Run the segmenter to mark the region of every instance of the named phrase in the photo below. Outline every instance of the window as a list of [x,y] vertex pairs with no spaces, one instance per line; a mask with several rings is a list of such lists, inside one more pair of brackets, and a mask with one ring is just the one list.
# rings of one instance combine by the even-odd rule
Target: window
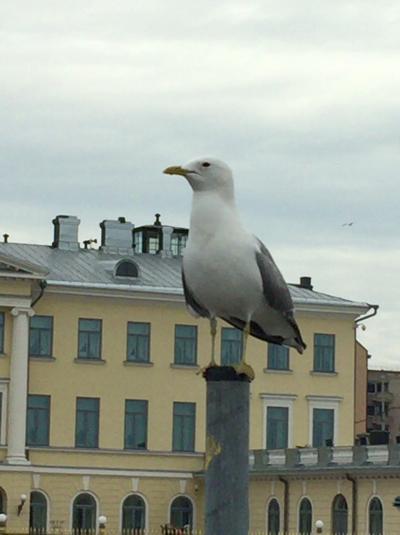
[[314,334],[314,371],[321,372],[335,372],[335,336],[330,334]]
[[221,365],[226,366],[233,364],[237,364],[241,361],[242,357],[243,342],[242,339],[243,338],[242,333],[239,329],[223,327],[221,331]]
[[272,499],[269,503],[268,508],[268,524],[267,531],[268,535],[279,535],[280,531],[280,509],[278,501],[276,499]]
[[30,320],[29,345],[29,355],[35,357],[52,357],[53,326],[53,317],[49,316],[33,316]]
[[144,400],[125,400],[125,449],[147,449],[147,426],[148,402]]
[[7,496],[4,490],[0,487],[0,513],[2,513],[6,514],[7,512]]
[[270,343],[268,346],[268,358],[267,367],[268,369],[283,370],[289,370],[289,348],[282,346]]
[[374,497],[370,502],[369,507],[369,535],[383,535],[383,510],[381,501],[378,497]]
[[3,353],[4,353],[4,339],[5,321],[5,316],[4,312],[0,312],[0,354]]
[[50,396],[46,395],[28,395],[27,410],[27,423],[26,442],[28,446],[49,446],[50,411]]
[[289,409],[288,407],[269,406],[267,408],[267,449],[280,449],[288,447],[288,431]]
[[334,499],[332,506],[332,527],[333,535],[347,535],[348,531],[348,509],[347,502],[345,498],[342,494],[338,494]]
[[78,358],[83,359],[101,359],[101,334],[102,324],[101,320],[95,319],[79,319],[79,337]]
[[173,451],[187,451],[191,452],[194,451],[195,441],[195,427],[196,405],[195,403],[183,402],[174,402],[173,407],[173,445],[172,447]]
[[121,261],[117,266],[116,268],[115,275],[121,277],[130,277],[134,278],[138,277],[138,269],[135,263],[131,261],[127,260],[123,261]]
[[128,322],[127,351],[127,360],[134,362],[149,362],[150,350],[150,323]]
[[181,256],[186,246],[187,240],[188,239],[187,235],[184,235],[172,234],[171,241],[171,249],[173,256]]
[[6,444],[6,438],[7,416],[7,406],[8,388],[8,384],[7,380],[0,380],[0,444]]
[[299,535],[311,535],[312,529],[312,506],[310,500],[304,497],[301,501],[299,509]]
[[369,393],[375,393],[375,390],[376,384],[372,382],[368,382],[367,389]]
[[137,495],[131,495],[124,499],[122,510],[122,533],[125,535],[135,535],[135,530],[141,530],[145,529],[145,521],[146,507],[143,498]]
[[175,528],[183,528],[184,526],[188,526],[193,527],[193,505],[190,499],[183,496],[179,496],[173,500],[171,505],[170,518],[170,524]]
[[375,405],[368,405],[367,408],[367,414],[370,416],[374,416],[375,414]]
[[99,408],[100,402],[99,398],[94,398],[78,397],[76,404],[76,422],[75,445],[76,447],[85,448],[98,448],[99,424]]
[[134,232],[134,245],[135,253],[142,253],[143,251],[143,233],[141,232]]
[[95,533],[96,527],[96,517],[97,515],[95,498],[87,493],[82,493],[76,497],[73,503],[73,523],[72,527],[74,534],[79,535],[84,532],[88,535],[89,532]]
[[314,448],[329,446],[334,446],[334,409],[327,409],[313,408],[313,439],[312,444]]
[[195,365],[197,361],[197,327],[189,325],[175,325],[175,358],[174,360],[175,364],[191,365]]
[[47,500],[43,493],[37,491],[33,491],[30,495],[30,503],[29,526],[29,532],[33,534],[45,534],[47,530]]

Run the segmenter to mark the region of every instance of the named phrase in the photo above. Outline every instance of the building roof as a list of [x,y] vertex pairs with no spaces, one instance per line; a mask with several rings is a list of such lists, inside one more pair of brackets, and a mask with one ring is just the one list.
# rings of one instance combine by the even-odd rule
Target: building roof
[[[133,256],[127,256],[105,253],[97,249],[80,249],[76,251],[63,250],[44,245],[9,243],[0,243],[0,258],[3,265],[8,258],[13,266],[19,262],[26,267],[31,266],[35,268],[36,273],[40,270],[49,286],[72,286],[86,288],[98,288],[169,293],[177,295],[183,295],[181,280],[181,267],[182,257],[167,257],[160,254],[137,254]],[[328,306],[353,309],[356,314],[360,314],[369,309],[370,305],[364,302],[358,302],[330,295],[294,285],[288,285],[295,305]],[[115,268],[123,259],[136,263],[139,273],[138,278],[120,277],[115,277]]]

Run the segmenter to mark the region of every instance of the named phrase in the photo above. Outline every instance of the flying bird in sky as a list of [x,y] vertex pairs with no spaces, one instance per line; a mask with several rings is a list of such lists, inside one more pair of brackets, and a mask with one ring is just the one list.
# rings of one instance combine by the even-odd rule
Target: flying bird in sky
[[167,167],[163,172],[170,175],[180,175],[186,178],[193,190],[192,206],[189,237],[183,258],[182,277],[186,303],[191,313],[210,319],[212,345],[210,366],[215,366],[215,340],[218,317],[244,332],[242,360],[236,372],[252,375],[252,371],[245,361],[248,334],[271,343],[293,347],[301,354],[306,347],[294,317],[292,299],[285,281],[268,250],[263,243],[244,228],[235,201],[232,171],[225,162],[212,158],[201,158],[180,166]]

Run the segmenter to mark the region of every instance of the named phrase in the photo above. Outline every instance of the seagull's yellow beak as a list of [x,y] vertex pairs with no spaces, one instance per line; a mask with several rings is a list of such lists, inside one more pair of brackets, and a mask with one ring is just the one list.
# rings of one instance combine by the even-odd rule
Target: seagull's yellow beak
[[171,166],[164,169],[163,173],[166,174],[173,175],[177,175],[186,176],[186,174],[190,173],[190,170],[182,168],[181,166]]

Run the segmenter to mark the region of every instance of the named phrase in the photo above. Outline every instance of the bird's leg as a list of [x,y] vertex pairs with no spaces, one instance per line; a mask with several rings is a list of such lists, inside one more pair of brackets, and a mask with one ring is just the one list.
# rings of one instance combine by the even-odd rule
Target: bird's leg
[[211,345],[211,360],[208,365],[204,368],[201,369],[196,373],[204,375],[205,371],[209,368],[212,367],[216,367],[218,366],[215,359],[216,333],[217,335],[217,320],[214,316],[210,318],[210,323]]
[[234,367],[238,375],[246,375],[250,382],[255,378],[254,370],[252,368],[246,361],[247,342],[250,331],[250,321],[247,321],[243,329],[243,338],[242,357],[240,363]]

